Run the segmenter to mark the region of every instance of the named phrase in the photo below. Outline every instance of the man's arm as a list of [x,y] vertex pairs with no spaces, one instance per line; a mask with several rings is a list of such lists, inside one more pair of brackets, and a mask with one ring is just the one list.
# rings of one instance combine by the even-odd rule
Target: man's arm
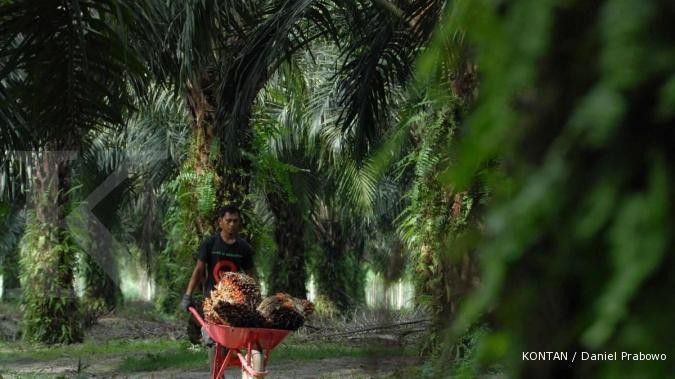
[[199,284],[204,277],[205,263],[200,259],[198,259],[187,287],[185,294],[191,296],[194,290]]

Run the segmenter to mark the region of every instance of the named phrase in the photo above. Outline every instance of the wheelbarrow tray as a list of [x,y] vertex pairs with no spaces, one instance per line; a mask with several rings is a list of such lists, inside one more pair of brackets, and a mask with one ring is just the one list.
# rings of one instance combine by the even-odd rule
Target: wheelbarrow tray
[[220,345],[230,349],[238,349],[247,348],[250,342],[257,343],[259,347],[265,350],[271,350],[281,343],[284,338],[290,334],[290,331],[286,330],[263,328],[255,328],[235,327],[209,323],[208,322],[203,325],[210,338]]

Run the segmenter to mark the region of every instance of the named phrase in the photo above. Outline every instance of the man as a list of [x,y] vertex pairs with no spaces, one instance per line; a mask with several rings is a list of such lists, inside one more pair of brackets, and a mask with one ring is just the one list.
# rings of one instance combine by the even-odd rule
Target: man
[[238,236],[241,220],[239,209],[231,204],[220,209],[218,213],[218,222],[220,231],[204,240],[199,251],[199,256],[181,303],[181,308],[186,311],[192,304],[192,293],[205,276],[204,296],[207,297],[216,284],[220,274],[224,271],[241,271],[255,278],[253,259],[254,252],[251,246]]
[[[251,246],[238,236],[241,220],[239,209],[231,204],[220,209],[218,213],[218,222],[220,231],[204,240],[199,249],[199,256],[186,290],[180,305],[183,310],[187,311],[189,307],[193,306],[192,293],[202,280],[205,277],[204,296],[209,296],[223,271],[242,271],[255,279],[253,258],[254,252]],[[258,347],[252,351],[252,361],[259,367],[263,367],[263,357],[261,349]],[[209,360],[213,366],[214,353],[213,342],[202,329],[202,335],[209,349]],[[242,377],[247,378],[248,374]]]

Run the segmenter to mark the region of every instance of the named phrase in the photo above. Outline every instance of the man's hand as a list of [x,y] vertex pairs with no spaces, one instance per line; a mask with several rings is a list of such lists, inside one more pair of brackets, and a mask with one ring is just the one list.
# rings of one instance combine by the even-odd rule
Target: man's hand
[[191,306],[194,306],[193,300],[191,295],[186,293],[187,294],[184,294],[180,304],[180,308],[185,311],[188,312],[188,308]]

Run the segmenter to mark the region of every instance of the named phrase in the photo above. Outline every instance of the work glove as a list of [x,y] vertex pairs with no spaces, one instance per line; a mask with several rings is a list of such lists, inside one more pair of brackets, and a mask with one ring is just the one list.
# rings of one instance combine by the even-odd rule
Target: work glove
[[192,298],[193,297],[189,294],[184,294],[180,303],[180,308],[185,311],[188,312],[188,308],[195,305],[194,304]]

